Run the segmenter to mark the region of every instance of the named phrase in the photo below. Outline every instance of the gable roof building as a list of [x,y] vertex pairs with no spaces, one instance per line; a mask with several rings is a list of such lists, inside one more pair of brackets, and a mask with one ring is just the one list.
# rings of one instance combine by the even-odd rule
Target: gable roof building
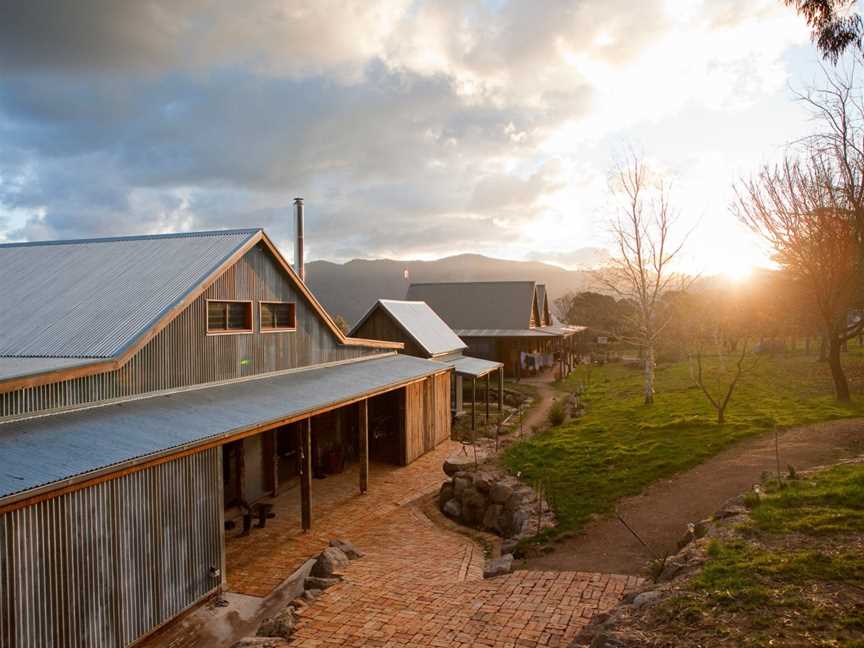
[[526,354],[541,356],[546,359],[556,352],[572,355],[572,336],[579,331],[578,327],[557,326],[551,316],[545,284],[529,281],[497,281],[493,282],[463,282],[415,283],[409,287],[406,299],[424,301],[467,343],[469,355],[503,363],[509,375],[521,375]]
[[[312,526],[312,473],[332,471],[349,462],[359,464],[360,490],[368,489],[368,461],[406,464],[450,438],[450,364],[401,354],[401,342],[346,337],[262,229],[239,230],[0,245],[0,583],[0,645],[110,646],[129,645],[227,585],[225,520],[245,519],[253,508],[271,501],[288,481],[300,483],[301,512],[297,530]],[[100,619],[88,626],[86,637],[64,631],[86,618]],[[143,612],[141,600],[161,602]],[[433,336],[425,343],[443,343]]]

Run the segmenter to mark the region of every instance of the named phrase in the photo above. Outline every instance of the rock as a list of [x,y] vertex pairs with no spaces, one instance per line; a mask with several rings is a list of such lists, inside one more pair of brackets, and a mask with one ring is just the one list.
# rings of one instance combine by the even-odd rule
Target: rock
[[455,489],[453,483],[448,481],[448,482],[443,483],[439,492],[439,508],[443,510],[445,504],[455,496]]
[[341,578],[330,578],[310,576],[304,580],[304,588],[307,590],[324,590],[341,582]]
[[486,509],[482,523],[484,528],[488,530],[500,532],[499,523],[499,519],[503,510],[503,506],[500,504],[492,504]]
[[481,473],[476,474],[474,478],[474,487],[483,494],[488,493],[493,483],[493,477],[488,473]]
[[454,498],[446,502],[442,510],[444,514],[453,519],[457,520],[461,517],[462,511],[462,505],[458,500]]
[[512,512],[510,520],[509,528],[505,530],[505,535],[509,537],[513,536],[517,536],[523,533],[527,524],[530,522],[530,515],[524,510],[517,510]]
[[469,526],[480,525],[482,522],[486,507],[487,501],[485,496],[475,488],[470,488],[465,490],[462,496],[462,518]]
[[365,554],[354,546],[352,543],[338,539],[334,539],[329,542],[330,547],[337,548],[345,554],[349,560],[355,560],[363,557]]
[[335,547],[327,547],[319,556],[311,572],[313,576],[325,578],[330,578],[341,569],[348,566],[349,559],[344,552]]
[[488,561],[484,568],[484,578],[492,578],[511,573],[513,566],[513,554],[506,554],[499,558]]
[[491,501],[497,504],[503,504],[508,501],[513,493],[513,489],[505,483],[495,483],[490,490],[490,497]]
[[304,599],[311,602],[315,600],[323,591],[319,589],[310,589],[304,591],[303,595]]
[[460,476],[456,476],[453,480],[454,492],[454,497],[459,498],[461,501],[462,496],[466,489],[470,488],[472,483],[470,478]]
[[658,591],[647,591],[649,592],[644,592],[636,596],[633,600],[632,604],[635,609],[639,609],[656,601],[663,595]]
[[749,512],[746,507],[738,504],[728,504],[714,514],[713,518],[718,520],[736,516],[747,515]]
[[288,645],[281,637],[256,637],[252,638],[246,638],[236,642],[232,646],[232,648],[282,648]]
[[518,539],[512,538],[514,539],[508,539],[502,542],[501,549],[502,554],[515,554],[519,543]]
[[277,637],[284,639],[290,639],[293,634],[296,623],[296,617],[293,608],[289,606],[277,615],[264,621],[259,628],[257,633],[258,637],[272,638]]
[[454,455],[446,459],[443,465],[444,472],[450,477],[454,477],[458,472],[473,469],[475,465],[473,459],[466,455]]

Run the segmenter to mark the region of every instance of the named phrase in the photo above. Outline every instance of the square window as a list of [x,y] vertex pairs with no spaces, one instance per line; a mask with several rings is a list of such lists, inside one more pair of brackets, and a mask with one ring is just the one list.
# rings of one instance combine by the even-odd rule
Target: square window
[[283,331],[296,329],[296,304],[292,302],[260,302],[260,323],[262,331]]
[[252,301],[218,301],[212,300],[207,302],[207,333],[252,332]]

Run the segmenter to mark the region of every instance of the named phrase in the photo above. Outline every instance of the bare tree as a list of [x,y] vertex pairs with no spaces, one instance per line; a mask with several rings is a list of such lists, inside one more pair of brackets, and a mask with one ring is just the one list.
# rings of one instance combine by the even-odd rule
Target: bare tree
[[682,250],[686,237],[673,241],[672,230],[676,220],[671,204],[668,185],[662,180],[652,177],[651,171],[634,152],[615,168],[612,180],[612,193],[620,202],[619,212],[611,222],[615,253],[607,269],[599,274],[600,281],[612,292],[635,305],[630,340],[639,346],[643,354],[644,372],[644,402],[651,405],[654,401],[655,385],[655,353],[657,342],[669,319],[663,308],[662,298],[672,287],[683,288],[683,277],[672,270],[673,262]]
[[774,259],[806,288],[821,320],[836,397],[840,401],[850,401],[850,394],[840,355],[844,343],[861,332],[864,322],[849,322],[849,311],[861,302],[861,276],[859,272],[859,246],[856,230],[854,208],[850,203],[842,178],[845,172],[837,167],[843,163],[831,150],[813,146],[806,155],[796,158],[790,154],[783,163],[776,166],[766,166],[753,178],[740,182],[736,188],[737,200],[733,207],[740,220],[770,244],[775,252]]
[[694,381],[717,413],[717,422],[720,426],[725,423],[725,414],[739,380],[744,373],[755,366],[755,362],[745,363],[748,352],[748,343],[744,340],[735,366],[735,370],[728,384],[718,397],[713,396],[704,378],[702,349],[698,347],[691,359],[695,363]]

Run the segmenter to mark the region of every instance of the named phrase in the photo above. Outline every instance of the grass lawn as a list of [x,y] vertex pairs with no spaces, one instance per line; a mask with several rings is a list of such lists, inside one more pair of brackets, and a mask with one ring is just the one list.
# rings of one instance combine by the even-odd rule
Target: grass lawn
[[729,538],[711,542],[708,562],[684,590],[664,602],[649,622],[655,632],[674,637],[685,631],[689,641],[703,645],[768,646],[812,646],[864,648],[864,536],[864,464],[839,466],[803,480],[784,483],[782,490],[775,483],[761,500],[753,502],[752,519]]
[[[619,498],[638,494],[649,484],[706,460],[736,441],[772,430],[775,425],[785,427],[834,419],[864,416],[864,396],[861,392],[864,372],[864,350],[855,346],[843,358],[855,400],[849,405],[839,405],[833,400],[831,380],[827,365],[804,353],[761,357],[755,368],[742,377],[726,413],[726,424],[717,426],[715,413],[692,379],[688,362],[658,366],[656,374],[656,402],[652,407],[642,404],[641,371],[618,364],[592,368],[586,396],[587,415],[510,447],[502,458],[506,466],[530,482],[542,482],[559,519],[558,532],[577,531],[594,515],[609,512]],[[722,379],[724,374],[717,358],[706,362],[706,378]],[[574,390],[585,378],[584,368],[559,385],[563,389]],[[726,360],[730,371],[735,361]]]

